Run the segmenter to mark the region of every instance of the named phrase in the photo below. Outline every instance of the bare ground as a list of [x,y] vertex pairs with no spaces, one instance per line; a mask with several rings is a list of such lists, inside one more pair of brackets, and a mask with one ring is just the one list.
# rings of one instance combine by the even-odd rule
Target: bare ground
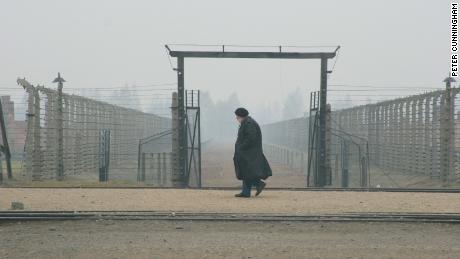
[[369,212],[443,212],[460,213],[460,195],[456,193],[413,193],[379,192],[289,191],[266,190],[259,196],[248,199],[234,198],[236,191],[222,190],[165,189],[88,189],[76,188],[68,189],[0,188],[0,210],[8,210],[11,206],[11,201],[22,202],[27,210],[76,210],[80,211],[89,210],[143,210],[166,211],[203,212],[254,213],[280,213],[300,215],[318,213]]
[[252,222],[130,221],[51,221],[47,222],[0,223],[0,258],[386,258],[460,258],[460,225],[400,223],[358,223],[280,222],[274,223]]
[[[211,143],[203,149],[202,162],[202,172],[203,186],[216,187],[232,187],[241,186],[241,181],[238,181],[235,176],[233,161],[233,153],[234,151],[233,144],[226,142],[214,142],[216,143]],[[275,187],[303,188],[307,186],[307,182],[306,175],[298,170],[294,170],[277,162],[269,161],[271,167],[273,172],[273,176],[269,178],[270,186]]]

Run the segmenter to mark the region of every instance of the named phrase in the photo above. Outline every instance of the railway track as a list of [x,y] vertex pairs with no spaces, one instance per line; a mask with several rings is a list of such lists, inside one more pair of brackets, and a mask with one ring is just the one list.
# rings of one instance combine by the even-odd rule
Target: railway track
[[[452,188],[317,188],[313,187],[301,188],[273,187],[269,187],[265,190],[296,191],[326,191],[349,192],[415,192],[438,193],[460,193],[460,188],[456,189]],[[0,189],[16,188],[19,189],[184,189],[182,188],[169,187],[139,186],[55,186],[51,187],[41,186],[0,186]],[[188,188],[186,189],[201,190],[238,190],[242,187],[203,187],[201,188]]]
[[304,222],[320,222],[324,221],[341,222],[407,222],[430,223],[441,223],[460,224],[460,213],[402,213],[370,212],[362,213],[350,212],[335,214],[290,215],[284,214],[258,213],[198,213],[176,212],[144,211],[0,211],[0,222],[11,221],[33,221],[40,220],[44,221],[55,220],[155,220],[178,221],[260,221],[287,222],[291,221]]

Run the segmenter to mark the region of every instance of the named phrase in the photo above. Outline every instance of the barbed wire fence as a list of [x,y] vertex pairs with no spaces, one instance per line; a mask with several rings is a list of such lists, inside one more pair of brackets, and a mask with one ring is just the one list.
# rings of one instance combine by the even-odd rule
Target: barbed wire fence
[[[391,182],[386,184],[394,187],[399,187],[412,185],[417,186],[417,179],[430,179],[418,184],[425,185],[457,186],[460,182],[460,99],[458,95],[460,89],[451,87],[450,82],[446,82],[446,90],[437,90],[415,95],[335,110],[329,114],[327,134],[330,139],[328,143],[329,150],[328,154],[329,184],[337,186],[380,186],[382,177]],[[269,124],[263,126],[265,151],[273,159],[278,160],[289,166],[306,170],[306,157],[309,126],[309,118],[300,118]],[[372,91],[372,94],[360,94],[368,98],[361,101],[368,102],[370,96],[383,96],[379,93],[373,94],[378,90],[370,85],[364,88],[356,87],[350,91]],[[399,177],[392,177],[395,173],[415,180],[409,183],[402,182]],[[338,98],[334,94],[331,99],[337,103],[341,101],[352,102],[349,98]]]
[[459,140],[458,128],[458,95],[460,88],[449,88],[445,90],[440,90],[418,95],[411,96],[369,105],[365,105],[346,109],[333,113],[333,120],[339,128],[348,132],[352,131],[359,136],[366,138],[369,142],[370,160],[376,166],[386,170],[403,172],[407,174],[428,176],[432,179],[439,179],[444,185],[458,183],[460,176],[458,168],[459,162],[457,155],[459,148],[458,144]]
[[306,175],[307,171],[308,145],[308,137],[309,127],[308,118],[299,118],[268,124],[262,126],[263,134],[263,146],[265,154],[267,155],[270,161],[282,164],[293,170],[296,170]]
[[[396,174],[404,175],[415,180],[423,177],[446,186],[457,185],[460,181],[460,107],[459,88],[448,88],[394,99],[399,93],[388,94],[388,89],[401,91],[432,90],[436,88],[382,87],[342,85],[331,85],[332,110],[328,117],[328,162],[327,183],[336,186],[376,186],[382,183],[380,179],[385,178],[396,187],[408,186]],[[111,130],[110,156],[110,169],[111,179],[136,182],[144,178],[139,176],[139,140],[167,131],[172,129],[171,116],[171,93],[175,90],[164,85],[146,86],[130,90],[155,102],[168,102],[167,107],[157,107],[155,114],[143,112],[129,107],[137,107],[134,101],[121,99],[114,104],[109,103],[114,96],[113,92],[121,88],[98,88],[103,94],[99,96],[86,93],[85,96],[74,94],[62,94],[62,102],[58,101],[59,91],[40,86],[33,86],[22,81],[25,91],[17,86],[14,90],[25,94],[23,102],[27,107],[25,133],[14,125],[7,128],[8,136],[26,135],[24,152],[13,152],[13,171],[18,173],[18,160],[22,174],[27,180],[66,179],[83,179],[94,182],[98,177],[100,130]],[[270,160],[284,164],[307,175],[308,155],[309,117],[303,117],[262,126],[264,137],[264,148]],[[146,182],[153,182],[162,179],[160,185],[167,186],[162,175],[174,168],[175,159],[169,151],[159,157],[155,150],[149,152],[144,163],[155,172],[146,171]],[[59,128],[62,122],[62,152],[59,151]],[[358,92],[352,99],[337,94]],[[369,103],[372,97],[393,99]],[[363,103],[346,108],[340,105],[342,101],[350,104]],[[63,172],[59,170],[60,152],[62,154]],[[59,114],[60,110],[58,103],[62,103],[62,118]],[[77,88],[64,88],[66,92]],[[97,96],[105,101],[95,100]],[[163,164],[157,167],[158,160]],[[12,90],[5,88],[9,94]],[[158,93],[160,89],[167,92]],[[170,144],[169,139],[163,143]],[[380,90],[387,91],[383,95]]]
[[110,134],[110,150],[109,159],[111,180],[116,180],[128,182],[136,182],[138,177],[138,156],[139,140],[156,134],[171,129],[170,110],[166,111],[161,115],[148,113],[98,100],[73,94],[60,94],[58,90],[50,89],[43,86],[34,86],[24,79],[18,79],[18,84],[22,85],[27,93],[26,136],[23,164],[23,174],[26,180],[42,181],[50,179],[79,179],[85,181],[97,181],[99,173],[101,134],[102,130],[108,130]]

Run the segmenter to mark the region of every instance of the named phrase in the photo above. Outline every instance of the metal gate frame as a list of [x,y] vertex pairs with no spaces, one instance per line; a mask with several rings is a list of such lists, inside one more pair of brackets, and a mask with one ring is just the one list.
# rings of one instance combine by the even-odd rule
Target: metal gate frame
[[99,133],[99,182],[108,182],[109,180],[109,175],[110,155],[110,146],[111,130],[109,129],[101,129]]
[[[187,147],[185,180],[188,187],[195,187],[200,188],[202,187],[201,164],[201,134],[200,111],[200,90],[185,90],[186,117],[186,136]],[[191,177],[195,177],[196,185],[198,186],[191,186]],[[192,124],[190,120],[194,121]],[[193,161],[193,167],[191,166]]]
[[[168,136],[171,138],[172,133],[174,132],[171,130],[167,130],[162,132],[161,132],[151,136],[141,139],[139,139],[138,150],[138,158],[137,179],[138,183],[147,181],[146,180],[145,169],[145,162],[143,158],[145,158],[144,147],[144,145],[146,145],[153,142],[156,142],[161,139]],[[155,154],[171,153],[173,151],[171,150],[167,152],[163,150],[161,150],[161,152]],[[148,152],[151,154],[154,152]]]
[[320,175],[318,166],[319,160],[319,145],[318,147],[319,139],[319,133],[318,135],[319,127],[319,110],[320,92],[316,91],[310,93],[310,99],[309,122],[308,145],[308,159],[307,182],[307,187],[311,187],[310,178],[313,172],[313,186],[320,186],[318,179]]
[[326,117],[327,95],[327,74],[333,72],[327,69],[328,60],[335,58],[340,47],[338,45],[333,52],[302,52],[284,51],[283,46],[277,46],[277,51],[267,51],[260,49],[254,48],[250,51],[227,51],[225,45],[219,46],[222,49],[209,51],[175,50],[170,49],[178,44],[164,45],[170,57],[177,57],[177,68],[172,69],[177,72],[177,83],[178,103],[177,107],[178,113],[178,143],[181,148],[179,153],[178,160],[179,170],[185,173],[185,182],[189,181],[187,168],[188,162],[187,154],[189,150],[183,147],[188,147],[187,140],[187,128],[185,120],[187,113],[186,103],[184,102],[185,80],[185,58],[216,58],[221,59],[223,58],[254,59],[313,59],[320,60],[320,88],[321,94],[319,102],[319,136],[317,141],[320,155],[318,158],[318,186],[322,187],[326,185],[326,179],[325,175],[326,169]]

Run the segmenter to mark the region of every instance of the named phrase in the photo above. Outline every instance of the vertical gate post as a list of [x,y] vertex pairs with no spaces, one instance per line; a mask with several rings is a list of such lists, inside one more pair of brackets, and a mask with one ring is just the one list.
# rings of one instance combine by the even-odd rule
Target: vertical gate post
[[201,111],[200,90],[198,90],[198,101],[197,106],[198,104],[197,114],[198,132],[198,168],[199,172],[198,181],[198,187],[201,188],[202,186],[202,166],[201,162],[202,158],[202,154],[201,149],[202,149],[201,144]]
[[178,108],[178,93],[173,92],[172,97],[172,107],[171,105],[172,119],[172,160],[174,167],[172,171],[171,183],[173,187],[183,187],[183,176],[182,178],[183,173],[182,168],[183,170],[183,165],[180,161],[181,152],[180,145],[181,147],[180,136],[181,133],[180,128],[180,124]]
[[326,131],[327,97],[327,58],[323,57],[321,60],[320,86],[320,92],[319,115],[319,169],[317,183],[318,187],[324,187],[326,184],[327,158],[326,160]]
[[185,99],[184,78],[184,57],[177,57],[177,66],[178,88],[177,99],[178,121],[178,136],[179,148],[178,163],[181,176],[180,182],[176,182],[177,185],[178,183],[181,187],[185,186],[186,179],[184,179],[186,172],[187,150],[187,135],[185,121],[186,112],[185,111],[185,102],[184,104]]
[[331,158],[332,130],[331,132],[332,127],[331,112],[331,105],[327,103],[326,108],[326,136],[326,140],[325,142],[326,146],[325,151],[326,151],[325,155],[326,167],[325,165],[326,171],[324,176],[325,178],[325,184],[327,185],[331,185],[332,183],[332,175]]

